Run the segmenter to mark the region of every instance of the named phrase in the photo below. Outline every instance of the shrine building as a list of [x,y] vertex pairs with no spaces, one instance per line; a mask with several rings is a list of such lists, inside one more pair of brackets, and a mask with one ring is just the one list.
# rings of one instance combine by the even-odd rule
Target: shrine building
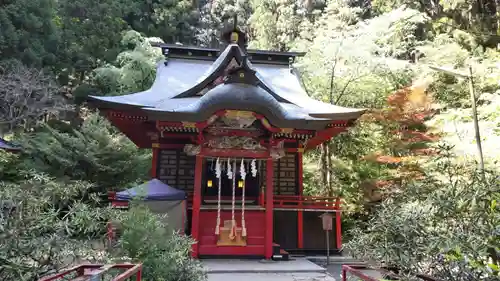
[[186,206],[188,222],[185,232],[196,240],[191,253],[195,257],[263,257],[269,259],[293,253],[324,252],[326,245],[321,216],[324,212],[334,214],[333,230],[329,232],[330,248],[341,250],[341,201],[337,198],[303,196],[303,154],[344,131],[363,114],[364,110],[336,106],[313,99],[305,92],[299,74],[292,64],[302,53],[264,51],[247,49],[247,35],[235,26],[221,33],[223,43],[220,49],[215,49],[166,44],[160,45],[165,58],[158,66],[155,80],[150,89],[142,92],[118,96],[89,96],[88,103],[95,107],[140,148],[151,149],[153,154],[151,176],[177,189],[184,190],[189,194]]

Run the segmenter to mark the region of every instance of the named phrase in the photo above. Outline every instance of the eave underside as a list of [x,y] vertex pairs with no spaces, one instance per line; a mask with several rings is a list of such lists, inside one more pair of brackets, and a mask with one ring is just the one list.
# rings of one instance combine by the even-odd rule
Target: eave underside
[[[202,122],[177,122],[148,120],[146,116],[137,115],[133,115],[127,112],[113,111],[101,111],[109,120],[139,147],[144,148],[149,148],[164,145],[167,147],[174,147],[181,148],[187,144],[200,145],[205,146],[213,136],[246,137],[254,138],[263,144],[268,149],[281,145],[287,152],[295,152],[301,149],[311,149],[343,131],[346,131],[350,124],[343,121],[332,123],[325,129],[317,131],[311,130],[302,130],[294,128],[279,128],[272,126],[265,116],[246,111],[242,111],[222,110],[211,116],[206,120]],[[248,113],[252,114],[255,121],[251,121],[259,127],[258,131],[243,129],[236,127],[231,128],[227,127],[213,127],[217,120],[224,116],[243,116],[243,118],[248,118]],[[237,149],[228,153],[232,154],[239,153]],[[263,157],[269,154],[257,154]],[[247,154],[255,156],[254,152]]]

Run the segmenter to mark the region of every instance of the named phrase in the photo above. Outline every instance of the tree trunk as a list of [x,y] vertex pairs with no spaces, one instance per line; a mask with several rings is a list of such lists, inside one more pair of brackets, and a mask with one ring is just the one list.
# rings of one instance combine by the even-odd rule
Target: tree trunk
[[321,149],[320,160],[320,170],[322,190],[324,195],[331,197],[334,195],[333,184],[333,177],[332,150],[330,146],[330,141],[329,141],[322,144],[320,148]]
[[[500,35],[500,0],[495,0],[494,3],[493,7],[494,11],[494,17],[496,20],[493,32],[495,34]],[[495,46],[498,48],[500,47],[500,46]]]
[[[74,111],[74,113],[70,121],[71,126],[75,127],[79,127],[81,124],[83,120],[81,118],[81,105],[79,104],[75,104]],[[80,85],[84,82],[85,76],[85,71],[81,71],[79,74],[79,80],[76,87],[75,87],[71,90],[74,91],[78,85]]]
[[333,191],[332,180],[333,175],[332,156],[332,150],[330,146],[330,141],[329,141],[325,143],[326,151],[327,172],[326,186],[328,191],[328,195],[329,197],[333,197],[334,189]]

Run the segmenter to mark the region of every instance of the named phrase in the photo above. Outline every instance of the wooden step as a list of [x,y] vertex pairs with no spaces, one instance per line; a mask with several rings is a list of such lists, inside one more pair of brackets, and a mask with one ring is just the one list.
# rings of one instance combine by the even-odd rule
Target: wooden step
[[289,259],[289,253],[286,251],[282,249],[280,249],[280,254],[283,258],[282,260],[288,261]]
[[278,260],[285,261],[289,260],[289,253],[286,251],[282,249],[281,249],[279,244],[273,243],[273,252],[272,259],[274,260]]
[[273,252],[272,250],[273,254],[279,254],[280,246],[279,244],[273,243],[273,248],[272,246]]

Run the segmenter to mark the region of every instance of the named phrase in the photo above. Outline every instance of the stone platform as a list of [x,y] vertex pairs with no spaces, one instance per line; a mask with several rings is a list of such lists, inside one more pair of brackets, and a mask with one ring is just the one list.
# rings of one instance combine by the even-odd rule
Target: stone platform
[[288,261],[275,261],[255,260],[223,259],[213,259],[201,260],[208,274],[223,273],[245,274],[246,273],[317,273],[322,274],[326,273],[326,269],[304,258],[295,258]]
[[208,281],[269,281],[336,281],[342,279],[335,279],[327,273],[237,273],[231,274],[217,273],[208,274]]

